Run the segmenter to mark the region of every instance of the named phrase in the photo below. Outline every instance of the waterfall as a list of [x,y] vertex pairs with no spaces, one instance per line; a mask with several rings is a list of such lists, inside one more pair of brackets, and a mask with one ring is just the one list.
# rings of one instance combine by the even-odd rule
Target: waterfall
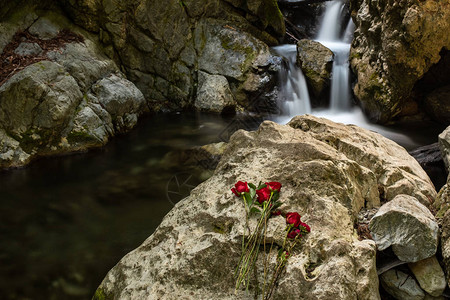
[[274,51],[287,59],[287,65],[285,69],[281,69],[279,75],[281,84],[280,87],[278,101],[284,114],[292,116],[311,113],[311,105],[306,81],[301,69],[296,66],[297,49],[295,45],[282,45],[273,48]]
[[335,55],[332,68],[331,88],[330,97],[330,110],[335,112],[342,111],[347,111],[351,108],[349,63],[348,60],[350,49],[351,38],[354,30],[354,24],[350,18],[343,36],[340,35],[343,16],[344,2],[340,1],[332,1],[327,3],[325,13],[321,24],[319,33],[316,40],[331,50]]
[[319,25],[320,28],[316,40],[334,52],[334,59],[332,69],[331,87],[330,96],[330,107],[326,109],[315,109],[311,111],[311,106],[306,81],[301,69],[296,66],[296,45],[285,45],[274,47],[275,52],[286,58],[288,62],[288,66],[280,71],[279,96],[279,104],[283,115],[272,118],[277,122],[282,123],[288,122],[293,116],[308,113],[318,116],[327,118],[336,122],[347,123],[351,123],[367,129],[375,131],[410,148],[417,146],[415,142],[405,135],[397,131],[382,126],[371,124],[358,106],[352,107],[351,99],[350,80],[349,60],[348,60],[353,33],[355,27],[351,19],[346,25],[344,33],[342,34],[342,26],[345,14],[345,0],[334,0],[326,3],[325,11]]

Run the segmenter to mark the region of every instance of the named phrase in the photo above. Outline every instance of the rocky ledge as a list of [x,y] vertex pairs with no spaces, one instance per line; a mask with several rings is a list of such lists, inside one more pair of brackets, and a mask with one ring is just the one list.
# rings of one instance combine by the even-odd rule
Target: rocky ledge
[[[253,299],[258,290],[251,286],[249,291],[235,289],[234,270],[239,262],[245,217],[243,202],[229,190],[238,180],[259,181],[279,181],[284,185],[280,197],[283,211],[298,211],[313,230],[293,252],[273,294],[273,299],[380,299],[376,261],[377,247],[387,247],[416,238],[412,251],[407,247],[396,247],[402,258],[410,261],[414,274],[423,274],[417,288],[424,297],[427,292],[435,296],[442,293],[442,268],[433,264],[434,275],[413,265],[435,256],[437,244],[437,223],[428,209],[437,195],[433,185],[418,163],[401,147],[376,133],[353,126],[347,126],[312,116],[298,116],[287,125],[281,125],[268,121],[263,122],[257,131],[251,132],[240,130],[233,135],[212,177],[197,187],[168,214],[154,233],[139,247],[125,256],[106,276],[93,299]],[[358,214],[366,209],[378,208],[382,203],[391,203],[398,208],[393,215],[401,220],[383,231],[383,210],[378,213],[370,225],[376,234],[373,241],[359,236]],[[276,249],[282,242],[277,232],[285,228],[285,219],[281,216],[274,216],[269,221],[267,240],[273,241]],[[394,233],[406,229],[402,220],[411,224],[403,239]],[[263,272],[260,260],[254,279],[261,281]],[[436,276],[437,285],[428,285],[430,276]],[[249,225],[254,226],[252,217]]]

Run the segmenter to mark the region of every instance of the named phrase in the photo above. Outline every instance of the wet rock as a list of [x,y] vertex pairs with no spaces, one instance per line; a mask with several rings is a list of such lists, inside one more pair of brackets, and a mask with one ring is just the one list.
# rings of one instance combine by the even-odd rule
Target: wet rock
[[[96,293],[103,293],[106,298],[152,298],[167,299],[188,294],[190,298],[225,299],[247,299],[249,294],[244,290],[235,291],[233,272],[239,260],[245,216],[241,201],[228,190],[238,179],[252,182],[275,180],[283,183],[281,198],[283,211],[298,211],[305,222],[311,225],[312,231],[304,240],[300,248],[294,251],[274,293],[274,299],[380,299],[375,263],[375,243],[370,240],[359,241],[354,228],[354,222],[361,208],[372,208],[380,205],[379,180],[390,169],[401,169],[406,173],[399,173],[400,177],[408,177],[411,193],[432,193],[433,188],[425,174],[414,159],[409,156],[403,148],[375,133],[352,126],[347,126],[311,116],[298,116],[285,126],[268,121],[263,122],[257,131],[250,132],[239,130],[233,135],[212,177],[197,187],[166,216],[156,231],[140,247],[126,255],[106,276]],[[275,242],[274,247],[282,243],[275,233],[267,233]],[[274,218],[270,228],[278,228],[284,221]],[[257,273],[260,283],[263,273]],[[254,290],[250,285],[250,293],[253,297]]]
[[409,152],[419,163],[426,172],[432,181],[438,191],[445,184],[447,176],[447,172],[438,143],[436,143],[420,147]]
[[408,103],[411,92],[416,82],[426,74],[430,67],[438,62],[441,58],[440,54],[441,50],[450,48],[450,37],[447,33],[450,29],[450,3],[436,0],[426,1],[411,1],[407,0],[391,1],[386,0],[374,2],[367,0],[351,0],[350,4],[353,18],[356,28],[350,54],[350,64],[357,77],[357,82],[354,88],[355,95],[370,118],[381,123],[385,123],[402,113],[403,108],[408,109]]
[[304,73],[308,83],[311,88],[311,92],[317,97],[320,97],[324,92],[327,87],[329,87],[331,75],[333,59],[334,55],[332,51],[318,42],[306,39],[302,39],[297,44],[297,63]]
[[417,281],[422,289],[432,296],[436,297],[441,296],[443,292],[447,285],[444,273],[435,255],[431,257],[414,263],[407,264],[413,273]]
[[431,93],[425,98],[425,106],[429,114],[436,120],[445,125],[450,124],[450,86],[446,86],[435,90]]
[[199,84],[197,92],[197,96],[195,102],[195,107],[200,110],[212,112],[220,113],[226,109],[234,110],[235,102],[227,80],[224,76],[218,75],[211,75],[204,72],[199,71]]
[[439,133],[438,140],[439,146],[445,165],[446,166],[448,171],[450,171],[450,127],[449,125],[440,135]]
[[15,54],[22,56],[29,56],[38,55],[42,53],[43,51],[41,47],[36,43],[22,42],[14,51]]
[[370,223],[369,228],[379,250],[383,250],[391,246],[393,251],[400,260],[407,262],[416,262],[432,256],[436,253],[438,242],[438,233],[439,229],[434,217],[429,210],[425,206],[418,202],[416,198],[406,195],[397,195],[394,199],[381,206],[378,212],[372,219]]
[[425,294],[423,291],[414,279],[414,278],[408,275],[403,272],[398,270],[393,269],[383,273],[380,277],[380,281],[384,289],[391,295],[396,299],[401,300],[421,300],[425,298]]

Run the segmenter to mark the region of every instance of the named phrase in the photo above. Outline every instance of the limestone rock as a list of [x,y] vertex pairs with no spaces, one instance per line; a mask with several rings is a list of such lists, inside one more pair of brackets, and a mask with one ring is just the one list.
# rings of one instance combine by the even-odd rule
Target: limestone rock
[[195,106],[197,109],[207,111],[219,113],[225,109],[230,108],[234,109],[235,103],[234,99],[227,80],[224,76],[218,75],[210,75],[204,72],[199,71],[199,86],[197,92],[197,97],[195,101]]
[[323,93],[325,88],[329,86],[334,55],[332,51],[318,42],[306,39],[298,41],[297,48],[297,63],[300,67],[305,75],[307,81],[311,87],[311,91],[317,98]]
[[425,298],[425,294],[415,280],[410,276],[398,270],[392,269],[380,275],[380,280],[383,287],[386,291],[396,299],[401,300],[421,300]]
[[[398,173],[397,181],[406,176],[413,180],[408,183],[411,193],[432,193],[433,187],[414,159],[408,156],[405,150],[378,134],[352,126],[347,126],[311,116],[298,116],[285,126],[265,120],[255,132],[238,131],[233,135],[212,177],[197,187],[166,216],[156,231],[138,248],[124,257],[107,275],[96,293],[109,298],[132,299],[169,299],[186,296],[195,299],[253,299],[253,286],[248,294],[243,290],[235,291],[233,273],[239,260],[245,215],[241,201],[228,190],[238,180],[256,182],[260,180],[279,181],[283,184],[281,198],[283,211],[299,211],[304,221],[311,225],[312,231],[293,253],[274,293],[274,299],[380,299],[375,262],[375,243],[370,240],[359,241],[354,228],[354,221],[362,207],[370,208],[378,206],[380,202],[379,185],[383,185],[379,180],[391,169],[401,169],[406,173]],[[270,228],[284,227],[283,219],[279,217],[270,220]],[[276,246],[284,240],[271,232],[267,234]]]
[[391,246],[394,252],[400,260],[408,262],[416,262],[432,256],[436,253],[438,242],[438,233],[439,229],[434,217],[426,207],[417,201],[414,197],[406,195],[397,195],[394,199],[381,206],[378,212],[372,219],[370,223],[369,228],[379,250],[383,250]]
[[448,171],[450,172],[450,127],[449,125],[440,135],[439,133],[438,140],[439,146],[445,165],[446,166]]
[[407,0],[393,1],[384,0],[375,2],[368,0],[351,0],[350,4],[356,28],[351,48],[350,61],[351,66],[357,77],[357,81],[354,92],[367,114],[374,120],[381,123],[385,123],[402,112],[403,106],[407,107],[406,103],[416,82],[426,74],[430,67],[441,59],[440,53],[443,48],[450,49],[450,37],[447,33],[450,29],[450,2],[437,0],[425,1],[411,1]]
[[435,90],[426,97],[425,102],[425,106],[429,114],[436,120],[446,125],[450,124],[450,86],[446,86]]
[[429,294],[435,297],[441,296],[443,292],[447,285],[444,273],[435,255],[431,257],[414,263],[407,264],[413,273],[421,288]]
[[439,212],[435,215],[440,218],[442,227],[441,230],[441,249],[443,261],[443,266],[446,274],[447,284],[450,284],[450,209],[450,176],[449,176],[446,183],[439,192],[436,200],[435,209]]

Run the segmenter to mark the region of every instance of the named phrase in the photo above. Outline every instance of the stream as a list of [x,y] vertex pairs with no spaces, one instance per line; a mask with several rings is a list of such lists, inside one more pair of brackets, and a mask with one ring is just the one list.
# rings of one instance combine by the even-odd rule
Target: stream
[[340,30],[343,1],[329,1],[322,20],[323,26],[316,39],[335,52],[330,107],[312,109],[305,79],[300,70],[295,67],[295,45],[277,46],[274,50],[288,59],[289,67],[280,74],[279,95],[283,115],[259,117],[238,116],[230,118],[198,113],[176,113],[152,115],[141,120],[136,128],[127,134],[113,139],[103,148],[79,154],[41,159],[24,168],[0,171],[0,277],[8,280],[0,280],[0,299],[90,299],[106,274],[124,255],[138,246],[151,234],[174,204],[189,194],[190,190],[210,176],[210,171],[190,166],[174,165],[165,157],[168,153],[206,144],[225,141],[238,129],[255,130],[263,119],[270,119],[284,124],[295,115],[308,113],[329,118],[338,122],[355,124],[378,132],[396,141],[409,150],[435,142],[440,129],[420,128],[389,128],[371,124],[366,119],[360,109],[352,104],[349,79],[348,56],[353,25],[348,23],[345,30]]

